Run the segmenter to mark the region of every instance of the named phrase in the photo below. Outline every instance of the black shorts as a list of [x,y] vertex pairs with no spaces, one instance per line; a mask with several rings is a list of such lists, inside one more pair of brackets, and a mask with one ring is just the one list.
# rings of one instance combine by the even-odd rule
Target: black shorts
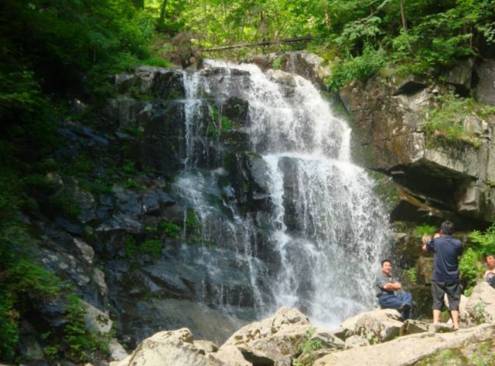
[[447,294],[448,301],[449,305],[449,310],[459,310],[459,306],[461,293],[461,285],[457,282],[453,283],[449,283],[432,281],[432,291],[433,305],[433,309],[438,310],[442,310],[444,303],[444,295]]

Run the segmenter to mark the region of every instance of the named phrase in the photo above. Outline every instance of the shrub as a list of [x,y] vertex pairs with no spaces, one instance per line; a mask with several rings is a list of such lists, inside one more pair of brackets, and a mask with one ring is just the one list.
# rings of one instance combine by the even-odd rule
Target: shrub
[[483,267],[481,263],[481,258],[480,253],[476,250],[472,248],[465,249],[465,251],[460,260],[459,267],[461,275],[461,279],[465,282],[466,285],[465,290],[469,291],[476,283],[477,279],[483,274]]
[[471,133],[465,131],[463,123],[466,118],[470,116],[474,116],[479,118],[483,118],[492,113],[495,113],[495,108],[483,105],[478,103],[471,98],[460,98],[452,94],[447,94],[439,98],[439,106],[427,112],[424,125],[425,131],[430,138],[432,142],[445,142],[448,144],[469,144],[475,147],[479,147],[481,142],[478,137]]
[[377,50],[367,46],[362,55],[350,58],[340,63],[335,66],[328,86],[333,90],[337,90],[344,86],[353,80],[366,80],[376,74],[385,64],[385,53],[380,49]]
[[92,333],[86,329],[84,315],[85,317],[85,309],[79,298],[76,295],[72,294],[67,297],[68,304],[66,317],[68,321],[64,328],[65,341],[68,347],[67,356],[72,360],[80,363],[85,362],[89,362],[95,359],[98,353],[108,354],[108,340],[103,336]]

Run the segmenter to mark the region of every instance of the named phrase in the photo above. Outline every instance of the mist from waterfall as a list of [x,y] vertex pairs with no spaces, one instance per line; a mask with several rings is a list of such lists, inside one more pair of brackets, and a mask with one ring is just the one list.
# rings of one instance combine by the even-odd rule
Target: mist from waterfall
[[[222,247],[236,252],[240,262],[245,266],[252,290],[257,317],[263,316],[281,306],[295,306],[306,312],[315,323],[332,327],[337,325],[342,319],[372,306],[375,302],[373,282],[390,235],[386,213],[373,191],[373,182],[364,170],[352,164],[350,150],[351,131],[347,124],[333,113],[328,102],[309,81],[299,76],[273,70],[263,72],[255,65],[207,61],[204,69],[193,73],[184,72],[185,91],[186,144],[185,169],[175,183],[176,190],[199,215],[203,241],[217,243]],[[256,220],[239,212],[235,205],[213,205],[210,197],[219,197],[218,182],[226,172],[221,168],[206,170],[197,168],[197,143],[205,145],[200,124],[208,100],[222,101],[228,98],[234,89],[237,97],[248,102],[249,125],[247,129],[252,151],[260,155],[265,163],[271,206],[268,242],[278,264],[276,272],[270,271],[258,256],[255,230]],[[204,76],[206,72],[216,69],[227,70],[224,75],[213,80]],[[247,73],[249,82],[244,85],[235,85],[238,80],[232,74]],[[220,271],[215,258],[204,258],[212,262],[212,270]],[[219,296],[217,306],[227,305],[224,298]]]

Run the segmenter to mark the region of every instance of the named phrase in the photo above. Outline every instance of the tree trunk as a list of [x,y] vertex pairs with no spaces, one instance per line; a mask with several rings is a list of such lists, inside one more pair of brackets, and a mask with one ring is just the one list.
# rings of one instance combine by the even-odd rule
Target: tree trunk
[[305,42],[313,40],[313,36],[306,36],[302,37],[298,37],[287,39],[276,40],[270,41],[265,41],[250,43],[243,43],[223,46],[215,47],[213,48],[203,49],[201,50],[207,52],[210,51],[220,51],[233,49],[238,48],[257,47],[261,47],[273,45],[288,44],[292,43]]
[[158,21],[158,29],[163,29],[165,20],[165,16],[166,8],[168,0],[163,0],[161,5],[160,8],[160,15]]
[[407,32],[407,24],[405,15],[404,0],[400,0],[400,10],[401,16],[402,26],[405,32]]

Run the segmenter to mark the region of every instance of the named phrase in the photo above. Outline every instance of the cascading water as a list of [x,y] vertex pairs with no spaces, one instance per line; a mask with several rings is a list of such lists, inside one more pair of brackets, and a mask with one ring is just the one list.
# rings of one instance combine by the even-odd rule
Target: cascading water
[[[239,261],[245,265],[253,295],[257,316],[261,316],[279,306],[297,306],[309,314],[313,321],[330,326],[336,326],[343,318],[374,305],[373,279],[388,239],[388,225],[385,213],[373,192],[373,183],[364,170],[352,164],[350,157],[350,145],[351,131],[347,124],[333,114],[328,103],[310,82],[298,76],[278,71],[262,72],[257,66],[246,64],[239,65],[208,61],[204,69],[193,73],[184,73],[185,87],[186,144],[185,169],[175,183],[178,194],[197,212],[201,226],[202,242],[214,242],[222,248],[235,251]],[[220,103],[233,95],[248,103],[249,125],[246,127],[252,151],[260,155],[266,164],[267,188],[271,203],[268,241],[262,245],[269,245],[277,264],[271,272],[258,256],[255,230],[258,223],[252,215],[242,214],[234,203],[212,202],[221,195],[219,182],[226,174],[223,168],[209,169],[199,168],[197,163],[207,154],[209,141],[205,141],[204,113],[211,113],[210,102]],[[225,299],[225,291],[219,289],[216,305],[235,305]],[[212,271],[223,271],[214,257],[208,256]],[[214,70],[224,70],[218,77]]]

